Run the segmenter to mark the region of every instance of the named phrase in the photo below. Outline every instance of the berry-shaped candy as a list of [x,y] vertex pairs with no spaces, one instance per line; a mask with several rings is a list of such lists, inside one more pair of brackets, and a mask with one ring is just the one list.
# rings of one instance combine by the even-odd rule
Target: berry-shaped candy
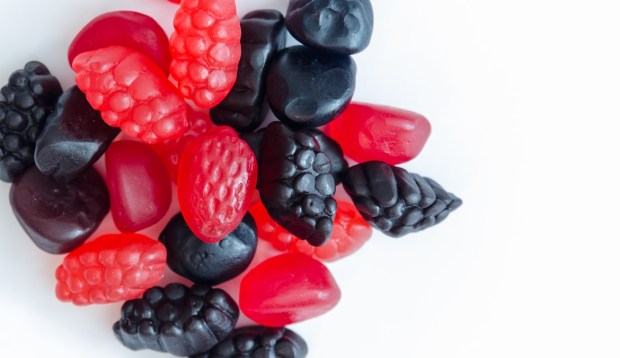
[[294,131],[279,122],[273,122],[266,128],[264,137],[270,140],[263,140],[261,147],[260,180],[260,196],[271,217],[291,233],[315,246],[323,245],[329,238],[332,232],[334,216],[336,212],[337,204],[336,200],[332,197],[335,192],[336,186],[334,178],[331,173],[331,162],[328,155],[322,151],[318,142],[311,133],[302,130]]
[[164,73],[168,73],[171,57],[169,51],[169,42],[166,33],[154,19],[144,14],[132,11],[113,11],[98,16],[85,25],[69,46],[68,55],[69,65],[73,63],[74,58],[81,53],[111,46],[124,46],[142,53],[150,58]]
[[334,227],[330,240],[324,245],[317,247],[311,245],[307,242],[298,238],[284,229],[271,218],[264,206],[260,201],[253,204],[250,210],[257,223],[259,238],[270,242],[273,247],[281,251],[296,252],[305,254],[322,261],[327,262],[338,260],[351,254],[361,248],[371,236],[372,228],[358,212],[353,204],[345,201],[338,200],[338,207],[334,222]]
[[392,166],[382,162],[373,161],[356,165],[344,173],[343,180],[344,188],[351,197],[362,216],[372,225],[387,235],[393,237],[399,237],[414,232],[420,231],[439,223],[462,204],[462,200],[452,194],[447,192],[433,180],[408,172],[404,169]]
[[0,89],[0,181],[11,182],[33,164],[33,159],[36,142],[48,116],[52,111],[58,98],[62,93],[61,85],[55,77],[51,75],[46,67],[41,62],[31,61],[26,64],[23,70],[17,70],[11,74],[8,84]]
[[313,318],[330,310],[338,303],[341,294],[336,282],[327,268],[320,262],[306,255],[294,253],[289,253],[269,258],[248,272],[241,282],[239,303],[242,311],[247,317],[262,325],[273,327],[279,327]]
[[182,2],[175,15],[174,22],[175,31],[170,38],[170,50],[172,57],[170,72],[173,78],[178,82],[179,88],[183,96],[192,100],[199,107],[206,109],[212,108],[223,100],[234,85],[237,75],[237,69],[241,54],[241,47],[240,43],[241,33],[240,24],[236,12],[236,5],[234,0],[191,0]]
[[342,112],[351,100],[355,89],[356,79],[356,66],[354,61],[350,56],[327,53],[303,46],[294,46],[282,50],[272,62],[269,68],[267,78],[267,97],[270,107],[277,118],[289,125],[300,128],[317,127],[327,124]]
[[117,141],[112,143],[106,153],[105,161],[106,167],[106,181],[110,191],[112,216],[118,229],[123,232],[135,232],[149,227],[155,224],[163,217],[170,207],[172,196],[171,184],[165,167],[161,159],[147,144],[133,141]]
[[260,167],[260,149],[264,134],[265,129],[264,128],[254,132],[241,132],[238,136],[242,139],[248,144],[255,156]]
[[370,0],[290,0],[286,16],[286,26],[293,36],[303,44],[323,51],[344,54],[352,54],[360,52],[369,45],[373,28],[373,11]]
[[431,125],[425,117],[417,113],[401,109],[377,105],[361,103],[351,103],[340,116],[327,125],[327,133],[339,142],[347,156],[358,162],[373,161],[382,161],[391,165],[401,164],[415,158],[422,150],[431,132]]
[[78,176],[100,158],[119,132],[118,128],[110,127],[102,121],[100,113],[92,108],[79,88],[73,86],[60,97],[53,112],[48,116],[47,123],[36,144],[34,159],[38,169],[47,175],[53,176],[56,180],[69,182]]
[[232,298],[224,291],[211,288],[204,284],[196,284],[190,288],[178,283],[174,283],[163,287],[154,287],[147,290],[141,299],[137,299],[125,302],[122,307],[120,320],[113,325],[114,333],[121,343],[132,350],[147,349],[162,352],[168,352],[177,356],[188,356],[208,351],[232,332],[239,316],[239,308]]
[[265,96],[265,87],[266,75],[270,62],[277,52],[284,48],[286,43],[286,32],[284,24],[284,19],[281,13],[275,10],[259,10],[248,13],[241,21],[241,54],[236,83],[226,98],[217,106],[211,110],[211,115],[214,122],[220,125],[228,125],[242,132],[252,131],[261,125],[267,114],[268,108]]
[[140,297],[144,291],[155,285],[162,279],[165,268],[166,252],[164,245],[141,234],[111,234],[102,236],[84,244],[67,255],[56,271],[57,284],[56,289],[56,295],[59,300],[66,302],[72,301],[76,305],[98,304],[122,301]]
[[167,262],[172,271],[195,282],[205,283],[211,285],[216,285],[229,280],[239,275],[250,265],[257,248],[257,235],[255,222],[250,213],[246,214],[243,220],[236,229],[217,243],[212,244],[204,242],[195,236],[187,225],[181,213],[172,218],[158,239],[165,245],[168,253]]
[[168,80],[165,74],[146,55],[126,47],[112,46],[79,54],[71,64],[76,73],[76,84],[85,94],[91,106],[101,112],[102,119],[109,125],[120,128],[127,135],[138,138],[147,143],[155,143],[180,137],[188,126],[186,114],[187,105],[177,89]]
[[66,253],[81,245],[97,228],[109,210],[110,204],[108,192],[105,183],[96,170],[90,168],[79,175],[72,181],[68,183],[59,182],[39,172],[36,167],[32,167],[12,183],[10,194],[10,204],[17,219],[34,243],[41,249],[49,253],[56,254]]
[[236,329],[224,340],[208,352],[191,356],[190,358],[305,358],[308,352],[308,348],[306,343],[301,336],[290,330],[285,328],[275,328],[260,326],[250,326]]
[[253,192],[256,186],[258,166],[255,157],[247,143],[239,138],[237,134],[231,127],[220,126],[213,129],[203,136],[189,144],[184,151],[179,165],[178,196],[180,208],[187,223],[197,237],[208,243],[215,243],[233,231],[242,220],[251,202]]

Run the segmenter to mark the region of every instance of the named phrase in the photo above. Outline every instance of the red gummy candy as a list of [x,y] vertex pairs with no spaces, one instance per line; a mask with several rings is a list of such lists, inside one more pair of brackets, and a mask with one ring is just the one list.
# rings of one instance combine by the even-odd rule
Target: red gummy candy
[[73,63],[74,58],[81,53],[111,46],[122,46],[130,48],[142,53],[150,58],[164,73],[168,73],[171,59],[168,38],[165,32],[157,22],[149,16],[133,11],[114,11],[100,15],[89,22],[76,36],[69,47],[68,54],[69,64]]
[[280,327],[312,318],[320,315],[332,309],[339,302],[341,294],[338,286],[327,267],[318,261],[306,255],[295,253],[289,253],[271,258],[261,263],[253,269],[242,279],[239,300],[241,310],[247,317],[262,325],[273,327]]
[[245,141],[241,140],[232,128],[225,126],[218,126],[211,130],[204,136],[190,143],[183,152],[179,166],[178,193],[179,204],[184,217],[193,233],[202,240],[209,243],[217,242],[236,228],[243,218],[251,202],[256,184],[258,167],[256,159],[251,149]]
[[357,162],[376,161],[382,161],[392,165],[404,163],[416,157],[422,150],[431,132],[430,122],[423,116],[414,112],[391,107],[361,103],[351,103],[344,112],[327,126],[327,133],[341,145],[345,155]]
[[157,284],[163,276],[166,262],[166,250],[164,244],[140,234],[114,234],[102,236],[81,246],[67,255],[56,271],[57,284],[56,289],[56,296],[61,301],[67,302],[71,301],[77,305],[97,304],[123,301],[137,298],[141,296],[145,290]]
[[214,107],[224,99],[233,86],[236,80],[238,64],[241,56],[241,47],[240,43],[241,33],[240,23],[236,13],[236,5],[234,0],[184,0],[175,15],[174,26],[176,31],[172,35],[170,41],[170,50],[172,57],[170,72],[173,78],[178,82],[181,93],[187,98],[192,99],[197,106],[207,109]]
[[188,106],[188,110],[187,114],[189,122],[189,129],[179,138],[165,141],[161,143],[154,144],[152,147],[157,152],[164,162],[171,178],[176,184],[178,177],[178,168],[181,155],[186,146],[195,139],[205,134],[215,126],[212,122],[208,113],[197,111]]
[[337,260],[349,255],[361,248],[371,236],[372,228],[363,218],[356,209],[354,205],[345,201],[337,200],[338,204],[331,239],[324,245],[317,247],[311,245],[306,241],[298,238],[283,228],[271,218],[260,200],[251,206],[250,211],[256,222],[259,238],[269,241],[275,249],[282,251],[296,252],[311,256],[318,260],[329,262]]
[[157,223],[166,213],[170,206],[172,197],[171,185],[169,177],[163,162],[156,153],[147,144],[131,141],[117,141],[112,143],[106,152],[105,160],[106,168],[106,182],[110,195],[112,217],[117,228],[123,232],[135,232],[149,227]]
[[73,63],[73,68],[76,72],[76,84],[86,95],[91,106],[100,111],[104,121],[111,126],[120,127],[122,131],[130,136],[139,138],[146,143],[156,143],[168,139],[179,138],[189,126],[186,116],[187,105],[178,91],[168,80],[165,74],[146,56],[134,50],[124,47],[113,46],[83,53],[77,56]]

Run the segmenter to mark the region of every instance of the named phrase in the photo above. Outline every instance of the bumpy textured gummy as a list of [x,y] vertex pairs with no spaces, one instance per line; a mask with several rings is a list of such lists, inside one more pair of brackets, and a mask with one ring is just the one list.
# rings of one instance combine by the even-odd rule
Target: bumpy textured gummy
[[250,211],[256,220],[259,238],[268,241],[276,249],[282,251],[303,253],[321,261],[328,262],[334,261],[350,255],[362,247],[371,236],[372,228],[358,212],[354,205],[345,201],[337,200],[338,204],[333,230],[330,240],[324,245],[317,247],[311,245],[307,242],[298,238],[284,229],[270,217],[262,202],[258,201],[251,206]]
[[175,15],[174,22],[175,31],[170,38],[170,50],[172,57],[170,72],[173,78],[178,82],[179,88],[183,96],[192,100],[199,107],[207,109],[212,108],[223,100],[235,83],[241,52],[240,40],[241,36],[240,24],[236,12],[235,0],[184,0]]
[[155,285],[162,279],[165,268],[166,252],[164,245],[141,234],[111,234],[99,237],[82,245],[67,255],[56,271],[56,295],[59,300],[66,302],[72,301],[76,305],[98,304],[122,301],[140,297],[144,291]]
[[381,161],[393,165],[404,163],[415,158],[422,150],[431,132],[431,125],[425,117],[417,113],[397,108],[356,102],[350,104],[340,116],[328,124],[326,132],[339,142],[346,155],[357,162],[374,161]]
[[267,97],[270,107],[277,118],[289,125],[303,128],[323,126],[340,114],[350,102],[355,90],[356,78],[356,66],[354,60],[349,56],[345,55],[331,54],[303,46],[294,46],[282,50],[272,62],[269,68],[267,78]]
[[290,330],[285,328],[273,328],[261,326],[249,326],[234,330],[231,335],[208,352],[192,356],[189,358],[305,358],[308,352],[308,348],[306,343],[301,336]]
[[278,51],[285,47],[286,41],[286,32],[284,24],[284,19],[281,13],[275,10],[256,10],[245,15],[241,21],[241,55],[236,82],[231,91],[222,102],[211,110],[211,115],[214,122],[220,125],[228,125],[239,131],[252,131],[261,125],[267,114],[268,107],[265,95],[266,73],[272,59]]
[[164,73],[168,73],[171,60],[168,37],[165,32],[155,20],[144,14],[132,11],[113,11],[97,16],[82,28],[69,46],[68,55],[69,65],[73,63],[74,58],[81,53],[111,46],[122,46],[130,48],[142,53],[150,58]]
[[360,213],[372,225],[387,235],[394,237],[399,237],[414,232],[420,231],[439,223],[462,204],[462,200],[452,194],[447,192],[433,180],[381,162],[372,161],[353,166],[344,174],[343,181],[344,188],[351,197]]
[[177,89],[168,80],[166,76],[146,55],[125,47],[113,46],[79,54],[71,64],[76,73],[76,84],[85,94],[92,107],[100,111],[103,120],[109,125],[120,128],[127,135],[138,138],[147,143],[155,143],[179,137],[185,132],[188,126],[187,115],[187,105]]
[[352,54],[360,52],[366,48],[370,43],[373,27],[373,10],[369,0],[290,0],[286,16],[286,26],[293,36],[303,44],[323,51],[345,54]]
[[267,259],[248,272],[241,282],[239,300],[241,310],[247,317],[260,324],[271,327],[280,327],[316,317],[332,309],[340,299],[340,289],[328,269],[322,263],[306,255],[295,253],[288,253]]
[[311,133],[303,130],[294,131],[279,122],[273,122],[265,129],[265,137],[270,140],[263,140],[261,147],[260,180],[260,196],[271,217],[283,227],[298,237],[309,242],[313,246],[323,245],[329,238],[332,232],[333,220],[337,207],[337,203],[333,196],[336,186],[334,178],[331,172],[331,162],[328,155],[322,151],[318,142]]
[[122,308],[120,320],[114,324],[113,329],[116,336],[122,344],[133,350],[146,349],[169,353],[179,356],[188,356],[208,351],[232,332],[239,316],[239,308],[232,298],[225,292],[219,289],[213,289],[203,284],[196,284],[190,288],[178,283],[174,283],[163,287],[154,287],[146,291],[141,299],[132,300],[124,303]]
[[41,62],[31,61],[26,64],[23,70],[18,70],[12,73],[7,84],[0,89],[0,181],[11,182],[34,163],[34,157],[35,144],[44,125],[47,117],[52,111],[57,99],[62,93],[61,85],[55,77],[51,75],[46,67]]
[[237,134],[232,128],[225,126],[218,126],[210,131],[205,135],[189,144],[184,151],[179,165],[178,194],[179,204],[184,217],[192,231],[202,240],[209,243],[215,243],[233,231],[242,220],[251,202],[252,195],[256,186],[258,167],[255,157],[247,143],[239,138]]
[[36,167],[32,167],[12,183],[10,194],[10,204],[17,219],[34,243],[41,249],[49,253],[56,254],[66,253],[80,246],[97,228],[109,210],[110,204],[109,196],[105,183],[97,171],[91,168],[86,170],[69,183],[62,183],[42,174]]
[[255,222],[249,212],[236,229],[216,244],[205,243],[194,235],[180,213],[171,219],[158,239],[166,246],[168,255],[167,260],[168,265],[174,272],[195,282],[205,283],[209,285],[216,285],[229,280],[242,273],[250,264],[256,252],[257,244],[257,235]]
[[245,141],[248,145],[254,154],[256,158],[258,164],[260,167],[260,149],[264,134],[265,129],[264,128],[254,132],[243,132],[239,133],[239,137]]
[[36,144],[34,158],[37,168],[47,175],[53,176],[56,180],[68,182],[77,177],[99,159],[119,132],[118,128],[110,127],[102,121],[100,113],[92,108],[78,87],[73,86],[59,98],[53,112],[49,115],[45,126]]

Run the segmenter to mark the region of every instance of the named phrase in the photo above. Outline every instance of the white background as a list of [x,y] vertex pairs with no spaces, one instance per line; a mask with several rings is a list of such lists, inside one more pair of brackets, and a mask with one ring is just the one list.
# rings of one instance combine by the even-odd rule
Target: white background
[[[358,67],[356,99],[406,108],[427,115],[434,129],[423,153],[405,168],[432,177],[465,200],[464,206],[435,228],[397,241],[376,235],[358,254],[330,266],[344,294],[338,307],[324,316],[293,326],[309,342],[310,358],[353,357],[620,357],[620,317],[619,168],[620,74],[620,14],[615,1],[527,0],[374,0],[375,30],[371,47],[355,57]],[[152,352],[133,353],[115,341],[110,325],[118,319],[120,304],[81,308],[55,300],[53,271],[62,259],[38,251],[14,220],[8,202],[9,184],[0,184],[0,237],[0,357],[164,357]],[[158,19],[169,33],[176,5],[160,0],[0,0],[0,76],[5,83],[10,73],[32,58],[45,62],[66,88],[72,84],[72,74],[66,60],[66,50],[75,33],[90,19],[106,11],[126,9],[141,11]],[[287,0],[237,0],[240,16],[252,9],[271,7],[285,11]]]

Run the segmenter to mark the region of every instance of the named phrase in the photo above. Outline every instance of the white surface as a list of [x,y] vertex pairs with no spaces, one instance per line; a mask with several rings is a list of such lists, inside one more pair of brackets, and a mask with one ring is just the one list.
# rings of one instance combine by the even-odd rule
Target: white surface
[[[292,327],[306,338],[311,350],[309,358],[354,357],[620,357],[620,293],[617,286],[620,274],[618,215],[619,187],[617,134],[620,117],[620,69],[618,9],[615,1],[375,0],[375,31],[371,47],[355,57],[358,67],[358,86],[355,99],[403,107],[427,115],[434,130],[421,156],[405,167],[431,177],[464,199],[465,205],[438,227],[397,241],[376,235],[358,254],[330,266],[344,293],[338,307],[324,316]],[[0,357],[157,357],[165,355],[148,352],[133,353],[116,342],[110,328],[118,316],[120,304],[97,307],[78,308],[55,300],[53,272],[61,258],[47,255],[34,248],[13,217],[7,201],[9,185],[0,184],[4,204],[0,206],[0,290]],[[169,31],[175,5],[162,0],[0,0],[0,74],[5,82],[11,72],[33,58],[43,61],[67,88],[71,83],[71,72],[66,61],[66,49],[74,34],[93,17],[105,11],[128,9],[141,11],[158,19]],[[257,8],[274,7],[284,11],[287,0],[239,0],[240,15]]]

